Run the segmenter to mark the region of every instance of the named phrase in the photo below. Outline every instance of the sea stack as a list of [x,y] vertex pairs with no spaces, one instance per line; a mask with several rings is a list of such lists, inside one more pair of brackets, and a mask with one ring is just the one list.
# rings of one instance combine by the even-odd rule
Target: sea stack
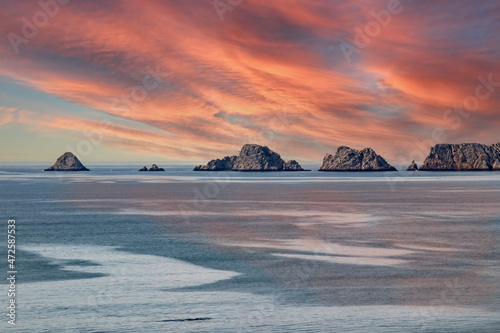
[[273,151],[266,146],[262,146],[255,144],[245,144],[242,148],[238,156],[227,156],[221,159],[216,159],[212,160],[206,165],[201,165],[194,168],[194,171],[305,171],[296,160],[284,161],[279,154]]
[[43,171],[89,171],[79,160],[74,154],[70,152],[66,152],[58,158],[54,164],[50,167]]
[[323,163],[319,170],[320,171],[398,171],[394,167],[387,163],[385,159],[379,155],[378,156],[372,148],[365,148],[361,150],[352,149],[352,148],[344,146],[339,146],[335,155],[327,154],[324,158]]
[[137,171],[142,171],[140,172],[144,171],[148,171],[148,168],[145,166],[142,167],[142,168]]
[[418,171],[418,167],[416,163],[414,162],[416,161],[412,161],[410,165],[408,166],[407,171]]
[[429,154],[420,168],[420,170],[427,171],[479,171],[500,170],[500,143],[489,145],[474,143],[464,143],[460,144],[438,144],[432,147]]

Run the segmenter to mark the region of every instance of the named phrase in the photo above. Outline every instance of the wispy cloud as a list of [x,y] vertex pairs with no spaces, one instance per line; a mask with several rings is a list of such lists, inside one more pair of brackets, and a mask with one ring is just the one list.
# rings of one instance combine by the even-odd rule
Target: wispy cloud
[[[27,44],[20,44],[17,55],[6,37],[0,41],[0,74],[22,85],[101,112],[110,117],[121,117],[131,121],[106,130],[107,144],[138,151],[149,150],[164,154],[173,154],[180,159],[207,158],[222,152],[237,150],[245,139],[258,138],[284,155],[318,161],[326,151],[333,151],[337,145],[348,144],[358,147],[373,146],[377,151],[390,157],[411,149],[416,140],[423,140],[436,126],[451,127],[443,118],[444,111],[475,92],[479,77],[493,74],[495,83],[500,81],[500,20],[500,6],[497,1],[401,1],[404,10],[390,21],[350,65],[346,61],[338,44],[352,41],[354,28],[374,19],[370,12],[385,9],[388,1],[321,1],[315,0],[276,2],[245,0],[221,21],[211,1],[109,1],[71,2],[59,8],[58,14],[49,20]],[[498,141],[500,87],[459,128],[450,130],[450,140],[465,141],[477,138],[489,142]],[[15,117],[9,112],[1,111],[0,125],[15,121],[23,121],[41,132],[56,128],[76,135],[82,131],[96,131],[98,124],[84,114],[55,115],[34,109],[29,117]],[[0,35],[5,36],[11,31],[22,35],[23,17],[30,19],[40,8],[35,1],[2,4],[3,20],[0,26]],[[148,67],[165,74],[159,87],[148,92],[148,97],[128,105],[126,114],[116,108],[115,101],[142,83]]]

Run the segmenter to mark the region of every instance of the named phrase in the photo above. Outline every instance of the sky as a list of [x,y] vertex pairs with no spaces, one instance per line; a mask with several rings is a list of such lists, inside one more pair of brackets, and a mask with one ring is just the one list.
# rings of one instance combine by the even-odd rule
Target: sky
[[0,0],[0,162],[52,162],[65,151],[72,151],[84,162],[157,162],[202,164],[213,158],[236,154],[246,142],[266,145],[286,158],[319,165],[325,153],[334,153],[342,144],[357,149],[371,147],[393,164],[404,164],[414,159],[420,164],[434,144],[442,143],[478,142],[488,144],[500,142],[500,2],[496,0],[469,1],[463,0],[278,0],[190,0],[178,1],[62,0],[16,1]]

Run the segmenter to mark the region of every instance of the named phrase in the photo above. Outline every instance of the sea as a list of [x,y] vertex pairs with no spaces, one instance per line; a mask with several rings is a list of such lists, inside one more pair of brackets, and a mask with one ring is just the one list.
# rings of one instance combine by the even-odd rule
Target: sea
[[[500,172],[317,172],[318,166],[310,166],[311,172],[193,172],[191,166],[168,166],[165,172],[138,172],[138,165],[88,165],[90,172],[43,172],[44,165],[22,165],[0,164],[0,332],[399,332],[500,332]],[[9,241],[8,231],[15,223],[15,241]],[[15,299],[15,319],[12,323],[10,304]],[[15,254],[8,253],[8,244],[15,245]],[[13,297],[12,286],[11,275],[15,275]]]

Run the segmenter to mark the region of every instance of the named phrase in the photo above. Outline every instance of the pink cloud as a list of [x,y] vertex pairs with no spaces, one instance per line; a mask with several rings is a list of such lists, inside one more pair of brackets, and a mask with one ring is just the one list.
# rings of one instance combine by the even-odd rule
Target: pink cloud
[[[500,82],[498,37],[500,29],[494,18],[500,9],[491,0],[479,5],[461,1],[437,1],[434,7],[402,1],[403,10],[390,20],[351,64],[347,62],[339,47],[341,42],[353,43],[354,27],[363,27],[374,18],[371,13],[386,9],[388,1],[301,1],[275,2],[248,0],[226,14],[221,22],[211,2],[179,2],[173,1],[73,3],[60,7],[59,13],[15,54],[6,38],[0,42],[0,73],[20,83],[69,101],[144,125],[134,128],[124,125],[107,133],[114,145],[139,149],[150,143],[178,156],[199,156],[204,159],[216,153],[236,149],[246,140],[256,139],[273,147],[284,155],[319,161],[325,152],[332,152],[337,145],[374,146],[377,151],[390,157],[412,149],[416,140],[424,140],[435,127],[444,127],[452,140],[469,139],[480,127],[482,140],[497,141],[500,95],[493,91],[456,130],[443,115],[452,106],[475,94],[479,76],[487,77],[491,73]],[[28,17],[41,8],[33,2],[5,6],[6,18],[0,27],[1,35],[20,30],[23,16]],[[82,114],[72,127],[55,117],[48,121],[39,115],[29,122],[40,130],[53,127],[76,131],[78,126],[91,131],[96,124]],[[161,80],[155,89],[143,90],[148,68],[159,69]],[[144,98],[134,100],[124,109],[120,99],[133,97],[134,92],[147,92]]]

